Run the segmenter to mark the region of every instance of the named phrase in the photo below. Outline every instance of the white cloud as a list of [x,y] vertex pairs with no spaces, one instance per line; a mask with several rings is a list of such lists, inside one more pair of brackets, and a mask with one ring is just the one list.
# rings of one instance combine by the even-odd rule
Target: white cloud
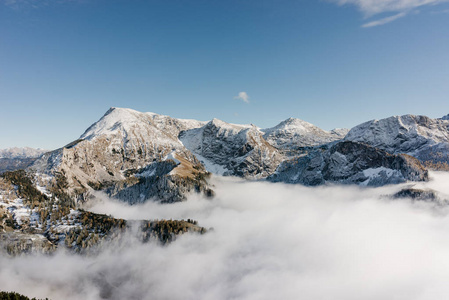
[[238,96],[234,97],[234,99],[239,100],[241,100],[246,103],[249,103],[249,95],[245,92],[239,92]]
[[361,27],[370,27],[382,25],[386,24],[405,16],[409,13],[416,9],[420,7],[427,6],[434,6],[443,3],[449,2],[449,0],[327,0],[341,5],[353,5],[357,6],[360,11],[368,18],[378,14],[387,13],[391,13],[396,12],[397,14],[390,16],[377,20],[366,23]]
[[[428,203],[386,199],[383,195],[396,192],[405,185],[389,186],[375,189],[350,186],[330,186],[311,188],[298,185],[271,184],[264,182],[246,182],[231,178],[220,178],[215,181],[217,196],[211,200],[194,197],[185,202],[167,205],[152,203],[130,206],[109,200],[92,208],[96,211],[129,219],[194,218],[201,225],[215,229],[204,235],[184,235],[173,243],[163,247],[153,243],[139,244],[132,239],[124,240],[97,256],[83,256],[60,253],[53,256],[24,256],[10,259],[0,255],[0,280],[3,290],[14,290],[33,297],[56,299],[201,299],[229,300],[276,299],[294,300],[299,299],[386,299],[409,300],[445,299],[449,291],[447,280],[449,273],[449,222],[448,207],[435,207]],[[435,174],[437,181],[415,184],[416,188],[423,186],[439,190],[449,196],[448,173]]]
[[395,15],[377,20],[366,23],[361,26],[365,28],[383,25],[391,22],[403,17],[407,15],[405,12],[402,12]]
[[433,11],[430,13],[435,14],[447,14],[449,13],[449,9],[444,9],[446,10],[437,11]]
[[46,7],[53,4],[79,3],[83,3],[89,0],[0,0],[0,3],[13,9],[37,9],[42,7]]
[[341,5],[351,4],[357,6],[362,12],[368,16],[370,16],[381,13],[390,12],[404,12],[409,11],[422,6],[431,5],[435,5],[446,2],[449,2],[449,0],[329,0],[335,2]]

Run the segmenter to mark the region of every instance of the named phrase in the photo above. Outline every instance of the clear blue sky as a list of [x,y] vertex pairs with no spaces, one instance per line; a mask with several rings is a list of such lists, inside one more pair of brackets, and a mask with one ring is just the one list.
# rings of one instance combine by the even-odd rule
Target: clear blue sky
[[[134,0],[0,0],[0,147],[23,146],[57,148],[77,138],[92,123],[99,119],[111,106],[132,108],[141,111],[150,111],[175,117],[208,120],[214,117],[233,123],[252,123],[262,127],[270,127],[289,117],[300,118],[327,130],[336,127],[351,127],[368,120],[409,113],[440,117],[449,113],[449,1],[431,0],[429,5],[419,6],[419,0],[295,0],[182,0],[139,1]],[[236,97],[243,91],[250,97],[247,102]]]

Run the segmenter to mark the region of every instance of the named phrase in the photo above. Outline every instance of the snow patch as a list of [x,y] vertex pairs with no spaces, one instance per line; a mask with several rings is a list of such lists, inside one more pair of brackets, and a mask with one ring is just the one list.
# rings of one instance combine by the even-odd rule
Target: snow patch
[[371,168],[364,170],[363,171],[363,175],[369,178],[360,184],[362,186],[367,186],[371,183],[370,182],[376,179],[383,177],[390,178],[394,176],[398,177],[402,177],[402,174],[397,170],[395,170],[383,167],[380,167],[376,168]]
[[174,151],[170,153],[165,157],[164,156],[163,161],[169,160],[173,160],[177,165],[181,164],[181,160],[180,162],[176,157],[176,155],[175,151]]

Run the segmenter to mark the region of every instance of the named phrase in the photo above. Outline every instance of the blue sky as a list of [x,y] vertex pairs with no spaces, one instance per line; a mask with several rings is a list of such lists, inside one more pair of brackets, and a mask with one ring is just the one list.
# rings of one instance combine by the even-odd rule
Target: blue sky
[[351,127],[368,120],[409,113],[440,117],[449,113],[449,2],[438,0],[242,0],[238,1],[192,0],[148,1],[128,0],[0,0],[0,147],[27,146],[51,149],[59,147],[77,138],[89,125],[97,120],[111,107],[127,107],[142,111],[150,111],[175,117],[208,120],[215,117],[231,123],[252,123],[262,127],[270,127],[289,117],[300,118],[327,130],[337,127]]

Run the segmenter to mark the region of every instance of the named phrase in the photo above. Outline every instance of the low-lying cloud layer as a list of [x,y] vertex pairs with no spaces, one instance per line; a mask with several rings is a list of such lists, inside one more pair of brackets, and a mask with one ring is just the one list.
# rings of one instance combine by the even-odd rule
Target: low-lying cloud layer
[[[449,275],[449,218],[446,208],[424,203],[388,199],[382,196],[398,191],[402,186],[393,186],[374,189],[342,186],[310,188],[297,185],[272,184],[263,182],[247,182],[226,178],[219,178],[215,181],[217,197],[212,200],[193,198],[186,202],[169,205],[159,205],[152,203],[131,207],[109,200],[95,205],[91,210],[129,219],[192,218],[198,220],[200,225],[215,228],[204,235],[187,234],[165,247],[152,243],[142,245],[130,238],[120,244],[111,245],[97,257],[82,257],[61,252],[53,257],[37,256],[10,259],[0,258],[0,289],[17,291],[35,297],[48,297],[54,299],[272,299],[442,299],[449,293],[446,279]],[[449,173],[436,173],[434,181],[421,185],[439,190],[445,198],[449,193]]]

